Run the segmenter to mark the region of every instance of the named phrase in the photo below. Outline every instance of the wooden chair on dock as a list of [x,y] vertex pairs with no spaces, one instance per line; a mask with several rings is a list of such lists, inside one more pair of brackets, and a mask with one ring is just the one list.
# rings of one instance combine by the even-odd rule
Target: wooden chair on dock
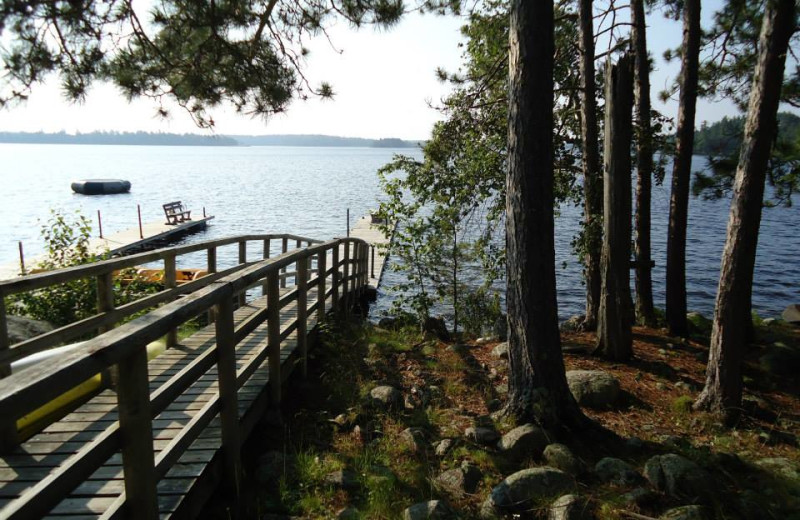
[[163,207],[167,220],[166,225],[176,225],[191,220],[191,211],[184,208],[181,200],[164,204]]

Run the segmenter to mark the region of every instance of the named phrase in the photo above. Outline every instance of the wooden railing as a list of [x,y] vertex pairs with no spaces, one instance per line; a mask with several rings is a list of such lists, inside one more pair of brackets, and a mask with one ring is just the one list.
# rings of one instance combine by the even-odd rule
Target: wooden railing
[[[282,383],[280,345],[295,330],[301,368],[305,373],[307,348],[307,317],[316,311],[318,323],[325,319],[326,300],[335,308],[346,307],[368,280],[368,247],[365,242],[347,237],[322,243],[289,235],[262,235],[229,238],[173,248],[0,282],[0,295],[32,290],[88,276],[98,276],[98,311],[98,315],[49,333],[46,340],[35,338],[8,348],[5,330],[0,330],[5,346],[2,359],[6,364],[26,353],[37,352],[95,328],[108,327],[135,312],[167,301],[155,310],[97,336],[66,355],[40,363],[0,380],[0,418],[15,421],[90,377],[115,366],[117,373],[118,420],[38,483],[0,511],[2,518],[35,518],[50,510],[118,450],[122,452],[124,492],[105,516],[112,517],[120,512],[123,504],[130,518],[158,518],[156,484],[218,413],[220,415],[224,481],[236,494],[241,475],[239,418],[236,392],[264,361],[268,360],[271,404],[280,403]],[[168,279],[178,255],[207,250],[210,275],[177,288],[167,280],[167,290],[115,309],[107,303],[108,277],[117,269],[163,260]],[[146,344],[174,332],[180,325],[212,309],[215,315],[216,346],[199,355],[151,394],[149,389]],[[156,457],[153,448],[153,419],[216,363],[219,390]],[[268,344],[237,372],[235,358],[235,346],[266,321]],[[234,327],[234,301],[243,302],[248,290],[262,286],[267,304]],[[251,263],[246,262],[247,241],[264,241],[264,253],[268,256],[269,240],[281,239],[283,254]],[[239,243],[239,265],[216,273],[216,247]],[[281,328],[280,310],[296,301],[296,318]],[[280,294],[287,277],[295,277],[296,287]],[[308,291],[316,287],[316,301],[308,302]],[[298,249],[286,252],[289,240],[295,241]],[[0,313],[0,323],[5,329],[5,316]]]

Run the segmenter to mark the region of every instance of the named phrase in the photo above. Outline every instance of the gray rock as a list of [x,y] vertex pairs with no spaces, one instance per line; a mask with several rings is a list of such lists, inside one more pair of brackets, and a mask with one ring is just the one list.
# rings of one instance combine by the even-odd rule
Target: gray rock
[[276,484],[281,477],[284,477],[293,472],[294,467],[293,460],[287,457],[281,451],[268,451],[259,457],[255,472],[255,479],[260,484]]
[[403,515],[403,520],[433,520],[453,518],[455,514],[446,503],[440,500],[434,500],[426,502],[417,503],[404,510]]
[[11,315],[6,316],[8,331],[8,336],[10,344],[14,344],[54,330],[54,326],[48,322],[21,316]]
[[762,321],[762,325],[769,327],[779,322],[779,320],[775,318],[767,318]]
[[334,487],[350,491],[357,490],[360,486],[357,474],[352,471],[347,469],[333,471],[323,477],[323,482]]
[[423,324],[423,332],[429,333],[431,334],[440,340],[444,341],[448,341],[450,337],[444,319],[440,317],[427,317]]
[[569,494],[560,497],[556,501],[552,503],[548,511],[548,520],[591,520],[595,517],[592,513],[590,503],[584,498],[573,494]]
[[583,472],[583,465],[564,444],[553,443],[546,446],[543,452],[544,459],[549,466],[559,469],[573,475],[577,475]]
[[450,449],[456,444],[453,439],[446,438],[439,441],[434,444],[435,454],[438,456],[442,457],[447,454]]
[[346,507],[337,512],[336,516],[337,520],[360,520],[361,516],[357,508],[351,507]]
[[554,497],[573,491],[576,486],[574,479],[569,475],[557,469],[548,467],[539,467],[521,470],[508,476],[495,487],[481,507],[481,518],[493,518],[507,514],[525,512],[538,503],[543,499]]
[[568,319],[560,324],[560,330],[563,332],[574,332],[583,330],[583,325],[585,321],[585,315],[573,315]]
[[654,488],[674,497],[694,498],[706,495],[708,491],[707,487],[710,480],[708,473],[692,461],[676,454],[668,454],[653,457],[646,462],[644,469],[645,476]]
[[622,501],[627,504],[631,505],[635,505],[640,507],[654,502],[658,496],[650,490],[642,487],[638,487],[622,495]]
[[642,481],[642,476],[638,473],[634,467],[626,462],[616,458],[607,457],[600,460],[595,467],[595,472],[601,481],[605,483],[611,483],[619,485],[629,485],[636,484]]
[[425,451],[428,445],[426,439],[425,431],[421,428],[415,427],[404,429],[400,434],[400,439],[417,453],[421,453]]
[[783,320],[789,323],[796,324],[800,324],[800,304],[792,304],[785,308],[781,315]]
[[760,459],[755,462],[756,465],[778,476],[784,478],[800,483],[800,466],[797,464],[786,458],[780,457],[774,458],[766,458]]
[[456,499],[468,494],[474,493],[477,489],[483,475],[478,467],[465,461],[459,468],[451,469],[444,472],[435,478],[434,483],[437,488],[441,491]]
[[711,333],[712,321],[701,314],[697,312],[689,312],[686,316],[690,330],[696,333],[703,334]]
[[696,505],[691,505],[687,506],[684,506],[671,509],[662,514],[659,518],[659,520],[707,520],[707,516],[703,507]]
[[481,426],[477,426],[473,427],[470,427],[465,430],[464,435],[467,440],[484,445],[490,445],[495,443],[500,437],[499,433],[493,428]]
[[497,445],[498,450],[512,458],[520,462],[524,459],[531,457],[540,457],[548,441],[546,433],[539,427],[529,423],[517,427],[504,434]]
[[371,405],[385,409],[395,408],[399,408],[402,402],[402,396],[399,390],[389,385],[382,385],[374,388],[370,391]]
[[492,341],[494,339],[493,338],[486,336],[488,337],[481,337],[476,339],[475,342],[476,345],[484,345]]
[[620,382],[612,375],[603,371],[576,370],[566,372],[567,379],[570,390],[578,403],[582,406],[598,408],[607,408],[612,406],[617,403],[620,395]]
[[495,346],[492,351],[492,355],[497,358],[502,359],[508,359],[508,342],[502,342]]

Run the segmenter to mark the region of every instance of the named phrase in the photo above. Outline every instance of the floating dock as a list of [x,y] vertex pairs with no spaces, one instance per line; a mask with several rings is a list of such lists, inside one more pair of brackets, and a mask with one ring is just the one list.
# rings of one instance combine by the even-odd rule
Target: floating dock
[[391,241],[391,237],[387,237],[378,227],[371,215],[367,215],[360,218],[350,230],[350,237],[361,239],[368,243],[370,247],[369,270],[369,275],[368,284],[376,289],[379,286],[387,259],[388,255],[388,247]]

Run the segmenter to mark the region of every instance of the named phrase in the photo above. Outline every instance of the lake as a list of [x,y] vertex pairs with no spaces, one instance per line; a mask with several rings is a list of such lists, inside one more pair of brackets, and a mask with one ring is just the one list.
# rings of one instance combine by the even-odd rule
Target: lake
[[[418,149],[268,147],[185,147],[0,144],[0,173],[5,184],[0,209],[0,265],[18,262],[17,242],[22,241],[28,258],[41,252],[40,226],[48,217],[50,208],[71,212],[78,209],[95,223],[100,210],[105,234],[137,225],[137,204],[141,206],[143,221],[163,220],[162,203],[181,200],[198,216],[204,208],[216,217],[207,230],[183,239],[186,243],[245,233],[290,233],[322,239],[345,235],[347,208],[353,221],[374,207],[381,196],[376,170],[398,153],[420,157]],[[800,303],[800,208],[764,209],[753,293],[753,309],[764,317],[777,316],[789,303]],[[688,308],[709,315],[713,309],[730,201],[708,201],[692,198],[690,204],[687,255]],[[580,208],[564,206],[556,222],[556,242],[559,312],[562,319],[583,312],[584,296],[580,267],[572,254],[570,243],[580,223]],[[653,189],[652,221],[655,306],[663,307],[669,188],[669,179]],[[72,180],[107,177],[128,179],[133,185],[129,194],[90,197],[74,194],[69,187]],[[220,267],[237,262],[233,249],[219,258]],[[204,255],[189,257],[183,267],[204,266]],[[695,156],[693,170],[702,169],[705,159]],[[383,282],[391,286],[393,277],[389,272]]]

